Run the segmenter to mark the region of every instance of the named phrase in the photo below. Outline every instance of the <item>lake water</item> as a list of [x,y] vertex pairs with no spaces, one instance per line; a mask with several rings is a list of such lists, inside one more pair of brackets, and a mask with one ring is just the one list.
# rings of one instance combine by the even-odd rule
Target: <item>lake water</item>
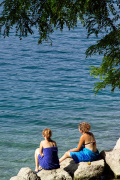
[[86,121],[90,123],[92,128],[91,130],[94,134],[96,138],[99,151],[112,149],[120,136],[120,93],[117,88],[114,93],[110,93],[110,87],[100,92],[95,96],[94,91],[92,93],[93,85],[96,81],[89,73],[89,65],[99,65],[101,61],[102,57],[98,55],[85,59],[85,52],[88,47],[96,42],[97,38],[92,35],[88,40],[86,37],[86,31],[79,25],[74,30],[68,31],[66,27],[62,33],[58,29],[52,36],[53,44],[51,47],[49,44],[45,43],[38,45],[38,36],[37,32],[20,41],[11,31],[10,38],[7,38],[0,37],[0,180],[6,180],[17,174],[22,167],[29,167],[34,170],[34,150],[38,147],[41,140],[43,140],[42,134],[42,130],[47,127],[53,131],[53,135],[52,137],[57,143],[59,151],[59,158],[67,150],[77,145],[80,137],[80,134],[78,130],[78,124],[81,122]]

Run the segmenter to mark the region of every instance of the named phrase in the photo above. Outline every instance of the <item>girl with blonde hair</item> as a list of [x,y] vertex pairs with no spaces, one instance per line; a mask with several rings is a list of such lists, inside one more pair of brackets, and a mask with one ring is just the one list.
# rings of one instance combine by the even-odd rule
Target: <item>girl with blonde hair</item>
[[76,148],[71,149],[64,154],[59,160],[60,163],[67,158],[70,157],[76,162],[74,163],[78,163],[84,161],[82,162],[87,162],[97,160],[99,157],[99,153],[97,149],[95,137],[94,137],[93,133],[89,132],[89,131],[91,128],[90,124],[86,122],[83,122],[79,124],[79,130],[82,135],[80,138],[78,145],[78,146],[74,147]]
[[35,171],[36,173],[43,168],[44,169],[50,170],[51,169],[56,169],[60,167],[59,163],[58,154],[58,150],[56,142],[51,139],[52,133],[53,132],[49,129],[47,128],[43,130],[42,134],[45,140],[41,141],[40,143],[40,147],[35,150],[35,166],[36,164]]

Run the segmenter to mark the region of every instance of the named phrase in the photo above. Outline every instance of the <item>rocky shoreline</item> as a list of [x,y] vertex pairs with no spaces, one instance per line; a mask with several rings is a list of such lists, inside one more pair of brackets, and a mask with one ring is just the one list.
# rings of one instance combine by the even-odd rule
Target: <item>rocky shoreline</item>
[[29,167],[21,168],[18,174],[10,179],[11,180],[107,180],[114,179],[112,178],[119,179],[120,177],[120,138],[119,138],[113,150],[107,151],[103,151],[100,153],[101,157],[101,159],[89,163],[87,162],[81,162],[77,164],[70,158],[68,158],[61,163],[59,169],[49,170],[45,170],[43,169],[36,174],[32,171]]

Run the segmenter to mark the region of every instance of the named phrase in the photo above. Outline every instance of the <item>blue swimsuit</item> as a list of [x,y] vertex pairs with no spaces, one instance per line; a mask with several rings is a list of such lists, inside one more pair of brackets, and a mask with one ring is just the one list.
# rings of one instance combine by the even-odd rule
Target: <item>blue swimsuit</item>
[[51,170],[52,169],[56,169],[60,167],[59,163],[58,154],[58,149],[56,146],[54,147],[43,148],[43,152],[44,156],[42,158],[39,153],[38,157],[39,165],[44,169]]
[[99,159],[99,153],[98,149],[97,152],[94,152],[86,148],[85,148],[84,144],[81,149],[79,150],[81,151],[75,152],[70,152],[71,157],[72,157],[76,164],[77,163],[82,162],[82,161],[85,162],[94,161],[98,159]]

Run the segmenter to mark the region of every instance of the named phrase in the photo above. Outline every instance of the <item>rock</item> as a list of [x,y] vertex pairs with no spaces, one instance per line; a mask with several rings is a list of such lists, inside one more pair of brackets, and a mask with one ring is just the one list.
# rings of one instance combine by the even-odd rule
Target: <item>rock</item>
[[93,161],[89,166],[88,163],[89,162],[81,162],[76,164],[72,158],[68,158],[62,162],[59,169],[49,170],[45,170],[43,169],[36,174],[29,168],[28,167],[24,168],[21,168],[17,176],[11,178],[10,180],[73,180],[71,179],[78,180],[88,180],[93,179],[97,180],[102,174],[104,170],[104,160]]
[[120,138],[119,138],[114,148],[115,149],[113,150],[118,149],[120,150]]
[[108,166],[111,172],[112,171],[114,174],[115,178],[120,178],[120,150],[118,149],[114,149],[110,151],[102,151],[101,153],[101,157],[103,157],[105,161],[105,162]]
[[66,159],[60,164],[60,168],[64,169],[64,170],[70,174],[70,176],[74,177],[74,173],[77,169],[79,165],[80,164],[76,164],[72,158],[68,158]]
[[104,170],[104,160],[102,159],[103,160],[99,160],[91,162],[90,166],[89,164],[88,166],[88,162],[80,162],[77,169],[74,174],[74,180],[88,180],[93,179],[91,180],[95,179],[96,180],[101,178],[99,177],[103,174]]
[[76,164],[72,158],[68,158],[61,163],[61,168],[62,168],[70,174],[74,180],[80,179],[78,180],[83,180],[88,179],[86,180],[93,179],[97,180],[98,177],[98,180],[103,173],[104,171],[104,166],[105,164],[103,159],[101,160],[91,162],[90,166],[89,164],[88,166],[88,162],[81,162]]
[[57,169],[51,170],[43,170],[43,169],[39,172],[37,174],[41,179],[42,180],[72,180],[72,177],[65,171],[61,168]]
[[15,176],[11,178],[9,179],[11,180],[25,180],[25,178],[19,176]]
[[21,168],[18,174],[17,175],[18,179],[13,179],[15,180],[19,180],[19,178],[20,176],[21,180],[25,180],[23,179],[28,180],[40,180],[40,177],[36,176],[38,175],[36,174],[32,171],[33,170],[28,167],[24,167],[26,168]]

